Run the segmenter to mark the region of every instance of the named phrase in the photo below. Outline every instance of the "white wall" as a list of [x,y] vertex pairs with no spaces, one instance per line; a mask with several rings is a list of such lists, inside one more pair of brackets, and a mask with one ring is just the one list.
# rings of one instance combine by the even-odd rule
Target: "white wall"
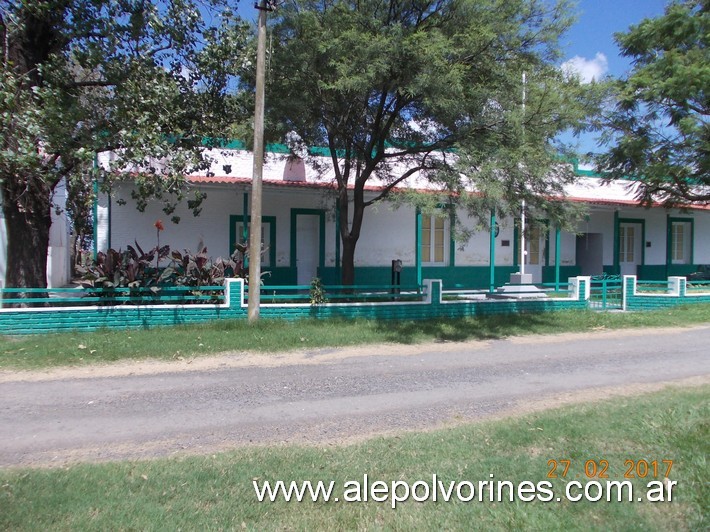
[[[7,243],[6,226],[5,221],[4,214],[0,208],[0,288],[4,287],[5,285],[6,262],[7,260],[6,254],[7,250]],[[2,200],[2,196],[0,194],[0,205]]]
[[60,287],[69,283],[71,275],[70,271],[70,232],[69,223],[65,212],[67,195],[66,188],[63,180],[55,189],[53,203],[61,209],[58,215],[55,208],[52,209],[52,225],[50,229],[50,236],[47,260],[47,281],[48,287]]
[[[66,189],[63,182],[56,187],[53,201],[61,209],[58,215],[56,209],[52,208],[52,225],[50,229],[50,238],[47,256],[47,281],[48,287],[58,287],[67,284],[70,280],[69,224],[64,209],[66,205]],[[7,258],[7,234],[6,221],[0,208],[0,287],[5,287],[5,281]]]
[[[645,236],[644,249],[646,265],[665,265],[667,249],[667,216],[694,219],[694,264],[710,264],[710,211],[697,210],[684,213],[676,209],[668,210],[657,208],[650,209],[627,207],[618,209],[618,217],[622,219],[636,219],[645,221]],[[614,208],[593,207],[590,213],[588,221],[581,222],[578,226],[579,233],[603,233],[604,265],[610,265],[614,263]],[[646,243],[651,243],[649,248]]]
[[705,211],[701,213],[695,212],[693,216],[695,221],[694,226],[694,264],[701,264],[710,265],[710,212]]
[[[145,251],[157,245],[157,231],[154,225],[157,220],[162,220],[165,230],[160,233],[160,245],[170,245],[171,249],[188,249],[194,252],[200,240],[206,245],[209,255],[213,257],[228,256],[230,249],[230,215],[244,216],[244,193],[248,193],[251,201],[250,187],[242,185],[219,186],[215,185],[202,185],[196,188],[208,195],[203,202],[201,214],[196,218],[183,202],[172,215],[166,215],[159,204],[151,202],[143,213],[138,212],[130,197],[130,190],[124,186],[116,187],[111,203],[111,247],[124,249],[136,241]],[[290,266],[290,240],[291,208],[317,209],[333,210],[332,201],[320,191],[270,188],[265,187],[263,193],[262,216],[276,216],[276,266]],[[334,265],[334,224],[332,218],[326,218],[326,266]],[[108,226],[103,222],[99,227],[99,249],[105,251],[108,239]],[[99,204],[99,220],[108,220],[108,202],[104,197]],[[171,216],[180,216],[180,222],[176,225],[170,221]],[[126,199],[126,205],[121,206],[116,202],[120,198]],[[247,215],[251,212],[248,204]]]
[[[207,194],[200,216],[194,217],[185,205],[180,205],[175,212],[182,220],[176,225],[170,222],[170,216],[164,214],[158,204],[150,204],[144,214],[137,211],[125,186],[117,188],[111,204],[111,246],[117,249],[137,241],[146,250],[157,244],[155,221],[161,219],[166,229],[160,235],[160,244],[169,244],[171,248],[195,250],[199,239],[204,242],[211,256],[226,256],[229,252],[229,215],[243,215],[243,196],[250,191],[249,185],[204,185],[196,187]],[[393,258],[402,259],[404,266],[415,265],[415,209],[410,206],[395,207],[383,201],[367,209],[356,253],[356,266],[388,266]],[[263,216],[276,216],[276,267],[290,266],[291,208],[326,210],[325,266],[335,266],[335,247],[334,198],[331,192],[323,189],[274,187],[266,186],[263,195]],[[619,218],[646,219],[646,241],[652,245],[645,248],[646,264],[665,264],[667,210],[626,208],[619,211]],[[614,264],[614,208],[592,207],[587,220],[578,223],[578,233],[603,233],[603,264]],[[465,243],[456,243],[455,265],[460,266],[487,266],[489,259],[489,235],[487,231],[478,231]],[[687,214],[671,211],[670,216],[689,217],[695,219],[695,263],[710,264],[710,212],[697,211]],[[498,220],[500,231],[496,240],[496,264],[513,265],[513,219]],[[576,234],[569,232],[561,232],[561,266],[574,265],[576,261]],[[99,249],[105,249],[107,240],[108,204],[104,197],[99,204]],[[554,265],[555,247],[554,228],[550,228],[550,265]],[[462,223],[469,228],[476,228],[476,220],[462,218]],[[121,196],[128,203],[121,207],[115,200]],[[503,241],[508,241],[509,246],[502,246]]]
[[[157,244],[156,220],[161,219],[165,228],[160,235],[160,243],[180,250],[186,248],[194,251],[199,240],[203,241],[212,257],[225,256],[229,253],[229,215],[243,216],[243,194],[250,191],[250,187],[243,185],[203,185],[198,188],[207,194],[200,216],[194,217],[184,204],[179,206],[173,214],[181,217],[179,224],[173,224],[157,203],[149,204],[144,213],[138,212],[130,197],[130,190],[125,186],[116,187],[111,203],[111,246],[115,249],[124,248],[136,240],[145,250]],[[383,202],[367,208],[356,252],[356,265],[361,266],[377,266],[388,265],[392,259],[401,259],[405,265],[415,265],[415,209],[409,205],[396,208],[391,204]],[[316,189],[264,187],[262,216],[276,216],[276,266],[290,266],[291,228],[291,208],[324,210],[326,215],[325,248],[325,266],[335,266],[335,240],[334,199],[332,192]],[[487,231],[478,231],[468,242],[456,244],[456,265],[489,265],[489,235]],[[513,225],[511,220],[499,220],[500,232],[496,240],[496,263],[501,264],[513,264]],[[98,234],[99,250],[106,250],[108,240],[108,200],[103,196],[99,202],[98,214],[99,218]],[[466,219],[464,223],[469,227],[475,227],[475,221]],[[126,205],[120,206],[117,201],[120,197],[126,200]],[[503,240],[510,242],[508,247],[501,246]]]
[[614,213],[613,209],[601,208],[603,209],[591,209],[586,220],[580,222],[577,228],[579,233],[601,233],[603,236],[602,247],[603,245],[603,258],[602,263],[605,265],[610,265],[614,263]]

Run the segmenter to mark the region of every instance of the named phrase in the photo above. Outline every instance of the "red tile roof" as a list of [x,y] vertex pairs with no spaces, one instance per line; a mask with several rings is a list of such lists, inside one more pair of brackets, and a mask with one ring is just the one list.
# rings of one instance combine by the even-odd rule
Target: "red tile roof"
[[[265,180],[262,181],[264,186],[282,188],[319,189],[331,189],[335,190],[335,184],[331,182],[313,182],[278,180]],[[192,183],[247,185],[251,184],[252,179],[248,177],[218,176],[191,176],[187,179]],[[585,203],[595,205],[617,206],[621,205],[628,206],[637,206],[640,204],[634,200],[587,198],[575,196],[568,196],[568,200],[579,203]],[[365,191],[377,192],[383,190],[385,186],[365,186]],[[710,210],[710,205],[698,205],[686,207],[693,210]],[[433,192],[432,190],[420,189],[419,192]],[[655,207],[661,207],[661,204],[654,204]],[[348,188],[353,188],[352,185]]]

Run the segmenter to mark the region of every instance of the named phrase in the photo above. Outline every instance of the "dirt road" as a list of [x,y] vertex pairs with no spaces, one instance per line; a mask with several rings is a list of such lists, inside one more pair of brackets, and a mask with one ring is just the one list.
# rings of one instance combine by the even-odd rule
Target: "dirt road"
[[76,461],[96,461],[163,456],[181,452],[208,453],[244,445],[288,442],[307,443],[343,442],[378,434],[424,429],[578,401],[658,389],[673,381],[684,385],[710,383],[710,325],[688,329],[636,330],[515,338],[485,342],[437,343],[413,346],[383,345],[256,356],[240,354],[166,363],[139,363],[77,369],[0,374],[0,465],[59,465]]

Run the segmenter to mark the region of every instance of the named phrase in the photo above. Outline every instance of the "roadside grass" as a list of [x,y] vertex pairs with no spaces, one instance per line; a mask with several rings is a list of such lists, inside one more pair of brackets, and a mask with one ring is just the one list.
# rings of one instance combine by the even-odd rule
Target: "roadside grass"
[[[561,408],[527,416],[461,426],[451,429],[381,438],[349,446],[247,448],[217,455],[116,463],[75,465],[60,469],[0,469],[0,530],[176,530],[231,529],[268,530],[471,530],[707,530],[710,498],[707,455],[710,426],[710,386],[684,389],[670,388],[658,393]],[[343,500],[347,481],[363,482],[365,473],[373,481],[432,482],[433,473],[444,483],[470,481],[477,487],[484,480],[553,482],[553,501],[508,502],[508,488],[504,488],[504,502],[489,502],[487,490],[479,503],[477,490],[472,502],[444,501],[440,492],[437,502],[399,502],[395,510],[388,501],[353,502]],[[633,502],[628,502],[628,488],[623,492],[623,502],[616,501],[617,489],[611,502],[571,502],[564,498],[566,481],[586,482],[585,462],[608,460],[607,479],[596,477],[596,481],[623,481],[628,461],[658,461],[658,474],[633,479]],[[333,497],[340,497],[340,502],[291,501],[257,502],[253,480],[261,487],[264,481],[334,481]],[[662,480],[667,466],[661,460],[673,460],[669,478],[677,482],[671,502],[636,501],[647,494],[647,482]],[[549,479],[550,460],[571,460],[567,478]],[[584,493],[575,487],[573,495]],[[562,465],[554,473],[562,475]]]
[[40,369],[59,366],[77,366],[126,360],[157,359],[183,359],[224,352],[280,352],[292,350],[385,343],[413,344],[428,341],[460,341],[478,339],[494,339],[512,336],[640,327],[684,326],[710,322],[710,304],[698,304],[656,311],[635,313],[574,311],[486,316],[461,319],[443,319],[420,321],[331,320],[302,320],[298,321],[264,320],[250,326],[245,320],[228,320],[192,325],[147,329],[102,331],[36,335],[20,337],[0,336],[0,369]]

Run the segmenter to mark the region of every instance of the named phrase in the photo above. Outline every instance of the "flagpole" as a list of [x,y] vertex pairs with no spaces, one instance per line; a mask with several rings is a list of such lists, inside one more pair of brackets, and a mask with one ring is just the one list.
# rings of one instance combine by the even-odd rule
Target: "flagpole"
[[[521,275],[525,275],[526,248],[525,247],[526,242],[525,237],[525,200],[523,199],[521,203],[521,264],[520,271]],[[524,136],[524,123],[526,100],[526,73],[523,71],[522,78],[523,87],[522,92],[522,100],[523,122],[522,129],[523,127],[523,138]]]

